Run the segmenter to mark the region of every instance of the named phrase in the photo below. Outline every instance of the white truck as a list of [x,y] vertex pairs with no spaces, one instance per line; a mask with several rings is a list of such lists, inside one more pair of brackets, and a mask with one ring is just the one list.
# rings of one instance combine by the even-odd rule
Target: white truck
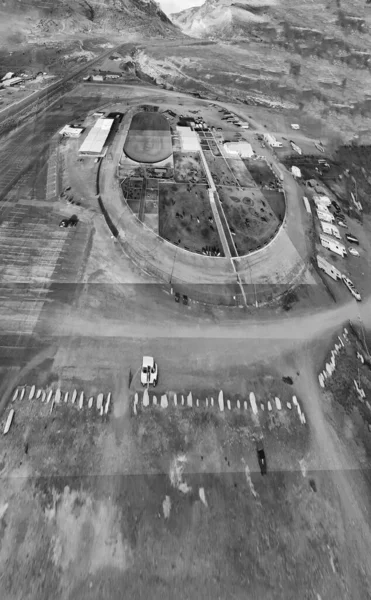
[[340,242],[334,238],[331,237],[325,234],[320,234],[320,239],[322,246],[339,255],[343,257],[347,256],[347,254],[346,247]]
[[263,135],[263,139],[269,146],[274,147],[282,147],[282,143],[276,140],[275,136],[271,135],[273,134],[266,133]]
[[141,372],[141,382],[143,386],[150,385],[156,386],[158,379],[158,367],[154,360],[154,358],[150,356],[143,356]]
[[323,233],[331,235],[337,239],[341,239],[341,237],[339,229],[334,224],[324,221],[321,220],[320,222],[322,229]]
[[317,263],[319,268],[325,272],[336,281],[337,280],[341,280],[342,278],[342,273],[334,266],[330,263],[323,257],[319,255],[316,256],[317,260]]

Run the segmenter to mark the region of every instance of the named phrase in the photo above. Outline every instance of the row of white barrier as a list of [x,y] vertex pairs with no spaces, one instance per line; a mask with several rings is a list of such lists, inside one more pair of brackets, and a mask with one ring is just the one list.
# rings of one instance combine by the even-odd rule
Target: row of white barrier
[[94,396],[86,397],[84,391],[78,392],[77,388],[72,391],[62,392],[61,388],[47,388],[49,389],[38,388],[34,385],[30,386],[18,386],[13,392],[12,402],[38,399],[43,403],[50,404],[52,410],[55,404],[70,403],[77,406],[81,410],[85,405],[91,410],[94,406],[98,410],[101,416],[108,413],[111,405],[112,395],[110,391],[105,398],[103,393],[99,393],[95,401]]
[[[254,415],[258,415],[259,409],[263,412],[267,409],[270,413],[274,408],[278,411],[282,410],[282,401],[277,397],[271,400],[268,400],[266,404],[263,402],[257,402],[254,392],[249,393],[249,401],[245,400],[239,400],[233,401],[224,399],[224,394],[222,390],[218,393],[218,397],[214,402],[214,397],[206,398],[200,401],[198,398],[194,399],[191,391],[187,396],[174,393],[171,394],[170,400],[167,394],[162,394],[159,398],[153,394],[151,398],[148,389],[145,389],[140,399],[140,393],[134,393],[133,412],[137,415],[139,406],[146,408],[152,406],[157,406],[163,409],[168,408],[172,403],[174,407],[185,407],[190,408],[194,407],[209,408],[216,407],[221,412],[234,409],[241,410],[251,410]],[[286,402],[286,406],[290,410],[294,407],[297,411],[299,417],[302,424],[306,424],[306,419],[296,396],[292,396],[292,402]]]
[[335,370],[336,366],[336,357],[342,352],[345,347],[345,343],[349,341],[348,338],[348,331],[345,327],[342,336],[338,336],[339,344],[336,342],[334,348],[331,352],[330,360],[325,365],[324,369],[318,376],[319,383],[322,388],[324,388],[327,380],[331,377]]

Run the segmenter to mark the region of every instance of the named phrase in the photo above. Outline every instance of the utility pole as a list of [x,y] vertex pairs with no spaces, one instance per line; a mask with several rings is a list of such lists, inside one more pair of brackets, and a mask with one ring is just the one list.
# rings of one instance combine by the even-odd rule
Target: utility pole
[[178,247],[176,247],[174,257],[172,268],[172,269],[169,282],[171,286],[173,274],[174,270],[175,264],[177,253]]

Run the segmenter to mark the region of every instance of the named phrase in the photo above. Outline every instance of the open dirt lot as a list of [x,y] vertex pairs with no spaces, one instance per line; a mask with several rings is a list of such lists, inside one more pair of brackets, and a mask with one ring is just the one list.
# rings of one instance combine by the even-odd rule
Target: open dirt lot
[[214,223],[206,186],[187,184],[160,184],[159,195],[159,235],[188,250],[201,252],[205,246],[218,248],[222,251],[216,226]]
[[199,153],[190,153],[174,152],[174,177],[177,182],[202,183],[206,183],[207,179],[202,166]]
[[232,234],[234,234],[234,241],[240,256],[244,255],[266,244],[276,232],[279,225],[279,221],[270,206],[270,204],[259,190],[253,189],[248,189],[240,190],[236,188],[228,187],[219,187],[218,192]]
[[[235,363],[235,354],[214,378],[213,364],[223,347],[219,341],[211,362],[206,353],[197,357],[183,347],[182,373],[171,374],[159,356],[164,375],[156,392],[159,403],[161,393],[168,393],[169,407],[142,407],[142,391],[134,411],[134,390],[140,386],[136,372],[129,390],[127,365],[133,366],[147,340],[97,339],[88,338],[62,341],[53,358],[40,363],[20,382],[28,383],[26,397],[13,403],[16,413],[12,428],[0,446],[0,469],[8,484],[0,489],[1,552],[3,598],[9,600],[27,588],[30,598],[48,600],[52,589],[55,597],[70,600],[79,597],[95,600],[121,598],[123,587],[136,597],[171,598],[216,597],[228,598],[231,592],[238,598],[246,598],[246,585],[254,599],[303,597],[310,592],[313,598],[346,599],[349,591],[358,600],[367,592],[365,577],[350,554],[351,539],[338,490],[331,475],[320,467],[322,461],[310,423],[302,425],[291,399],[302,379],[291,357],[276,369],[263,364],[246,369],[245,360]],[[69,400],[53,406],[28,397],[31,380],[42,388],[53,383],[70,392]],[[113,409],[107,420],[85,405],[87,397],[102,388],[113,391]],[[257,461],[256,439],[263,439],[269,473],[262,478]],[[83,409],[70,403],[73,387],[86,390]],[[252,389],[256,392],[258,415],[241,407]],[[220,414],[217,404],[218,383],[224,382],[225,412]],[[181,407],[180,396],[193,390],[193,408]],[[172,342],[172,357],[165,339],[167,362],[173,359],[179,340]],[[93,368],[98,358],[105,357],[102,374]],[[214,406],[205,407],[205,396],[214,396]],[[282,382],[281,374],[292,377],[294,384]],[[281,399],[282,410],[276,410],[274,395]],[[299,392],[298,400],[305,414],[308,410]],[[174,392],[178,392],[178,405],[174,407]],[[95,370],[97,379],[88,384]],[[74,379],[80,373],[86,381]],[[121,374],[113,373],[121,364]],[[197,358],[198,369],[191,369]],[[229,398],[233,410],[226,407]]]

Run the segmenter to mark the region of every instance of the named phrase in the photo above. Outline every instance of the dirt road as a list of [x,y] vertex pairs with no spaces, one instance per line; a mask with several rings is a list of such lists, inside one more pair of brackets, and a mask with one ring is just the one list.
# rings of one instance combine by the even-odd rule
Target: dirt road
[[327,334],[349,320],[356,320],[361,313],[365,326],[371,325],[371,298],[365,301],[361,307],[353,300],[334,309],[320,310],[315,313],[294,314],[285,317],[281,315],[268,319],[257,316],[227,315],[224,323],[214,323],[193,316],[191,311],[178,314],[169,311],[168,307],[173,307],[174,303],[172,297],[164,294],[162,306],[157,306],[155,313],[150,304],[143,306],[141,312],[137,311],[135,302],[127,303],[125,307],[125,318],[118,319],[103,318],[98,314],[94,314],[94,320],[81,314],[76,314],[70,317],[67,323],[61,320],[60,325],[56,324],[55,335],[62,336],[78,335],[82,337],[141,337],[150,339],[175,338],[229,339],[270,340],[296,340],[301,343]]
[[361,491],[368,492],[364,488],[364,482],[357,462],[349,453],[331,424],[324,416],[323,400],[312,362],[311,353],[304,351],[296,364],[302,373],[296,389],[306,400],[306,412],[317,448],[312,448],[311,459],[308,460],[308,470],[325,470],[333,481],[338,491],[343,510],[344,522],[346,526],[346,550],[353,563],[357,564],[360,572],[367,575],[367,579],[371,582],[371,566],[368,559],[371,546],[371,533],[366,496]]

